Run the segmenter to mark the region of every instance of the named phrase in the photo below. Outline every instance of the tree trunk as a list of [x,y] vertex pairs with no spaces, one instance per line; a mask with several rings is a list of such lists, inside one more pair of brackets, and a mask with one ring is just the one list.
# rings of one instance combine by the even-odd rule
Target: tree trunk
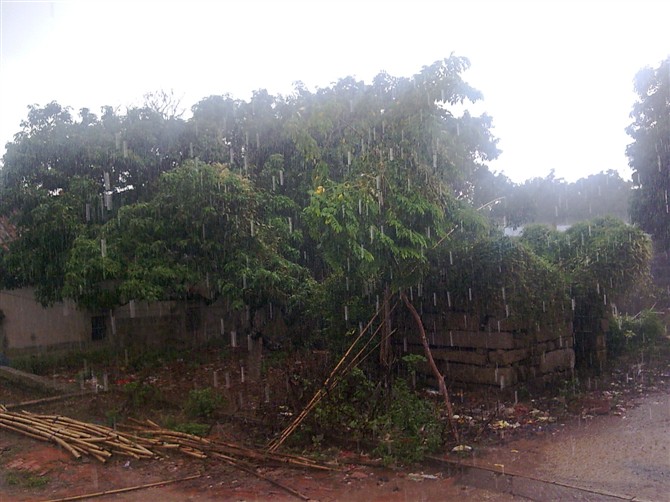
[[430,367],[438,383],[439,390],[443,397],[447,411],[449,422],[453,433],[457,443],[460,443],[460,437],[455,423],[453,417],[453,410],[452,406],[443,376],[437,367],[433,358],[427,339],[424,327],[420,316],[403,291],[400,296],[411,313],[418,327],[424,351]]

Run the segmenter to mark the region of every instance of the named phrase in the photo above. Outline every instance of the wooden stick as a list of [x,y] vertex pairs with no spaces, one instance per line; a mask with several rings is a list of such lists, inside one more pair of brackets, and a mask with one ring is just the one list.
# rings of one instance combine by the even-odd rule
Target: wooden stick
[[250,461],[324,470],[336,470],[331,467],[318,464],[310,459],[249,448],[245,446],[217,441],[186,433],[164,429],[153,421],[136,422],[142,426],[126,426],[140,434],[146,434],[150,437],[123,435],[106,427],[86,423],[58,415],[40,415],[29,413],[0,412],[0,427],[39,440],[56,443],[78,458],[87,454],[104,463],[114,454],[127,456],[137,459],[157,457],[156,449],[172,449],[199,459],[204,459],[215,454],[241,462]]
[[449,421],[457,443],[460,443],[459,433],[455,422],[453,418],[453,410],[452,406],[443,376],[437,367],[432,355],[427,339],[421,317],[403,291],[400,296],[412,315],[418,327],[420,336],[426,357],[433,373],[438,382],[439,389],[444,399]]
[[92,424],[88,424],[60,416],[38,415],[26,412],[21,414],[2,412],[0,416],[0,422],[4,428],[26,435],[33,438],[57,443],[71,453],[76,458],[80,458],[82,454],[91,455],[101,462],[105,462],[112,454],[104,448],[112,448],[116,453],[138,458],[144,458],[156,456],[153,452],[139,445],[108,428]]
[[272,484],[273,485],[284,490],[299,499],[307,501],[311,499],[294,489],[258,472],[258,471],[246,466],[238,460],[219,453],[215,453],[215,457],[222,459],[230,465],[236,468],[253,475]]
[[52,499],[45,502],[67,502],[99,497],[107,495],[129,492],[160,486],[201,478],[204,474],[200,474],[177,479],[168,480],[152,483],[130,487],[110,490],[88,494],[66,497],[64,498]]
[[21,408],[23,407],[41,404],[63,400],[75,397],[80,397],[83,395],[92,393],[94,391],[87,391],[83,392],[79,391],[79,392],[60,395],[26,401],[19,403],[12,403],[5,406],[0,405],[0,411],[7,411],[10,409]]
[[[22,433],[28,432],[32,437],[35,435],[39,435],[47,441],[55,442],[72,454],[77,459],[81,458],[81,454],[78,450],[56,435],[54,434],[36,427],[31,428],[29,424],[18,422],[14,422],[14,426],[22,431]],[[0,422],[7,426],[7,421],[11,421],[4,418],[0,418]],[[28,425],[30,430],[26,431],[26,425]]]
[[47,442],[50,440],[40,435],[29,432],[22,429],[17,428],[12,425],[7,424],[0,420],[0,427],[35,439]]
[[279,437],[272,441],[268,446],[267,451],[272,452],[276,451],[295,431],[326,394],[333,389],[341,379],[342,375],[347,373],[360,362],[360,357],[366,349],[371,339],[375,337],[383,325],[383,323],[376,329],[367,342],[350,361],[345,364],[354,348],[370,328],[374,320],[382,312],[380,307],[376,312],[355,340],[354,340],[345,354],[340,360],[327,378],[321,388],[319,388],[310,401],[292,423],[283,430]]

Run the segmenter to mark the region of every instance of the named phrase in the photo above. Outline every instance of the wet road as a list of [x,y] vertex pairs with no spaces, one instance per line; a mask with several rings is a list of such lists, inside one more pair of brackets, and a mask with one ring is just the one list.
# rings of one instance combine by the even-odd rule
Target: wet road
[[[534,500],[624,500],[670,502],[670,394],[656,392],[637,399],[635,407],[629,409],[621,416],[602,416],[578,420],[542,437],[514,440],[491,449],[481,458],[474,461],[477,465],[520,475],[515,481],[517,488],[512,493],[528,496]],[[486,483],[481,474],[479,484],[507,491],[509,482],[492,476]],[[556,482],[559,486],[537,483],[537,479]],[[586,489],[581,493],[566,487],[577,487]],[[478,484],[477,476],[470,475],[472,483]],[[524,478],[528,487],[522,488]]]

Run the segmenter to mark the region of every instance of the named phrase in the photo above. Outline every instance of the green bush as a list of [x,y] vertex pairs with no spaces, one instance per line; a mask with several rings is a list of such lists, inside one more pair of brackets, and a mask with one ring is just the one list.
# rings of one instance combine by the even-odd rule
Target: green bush
[[374,452],[382,457],[386,463],[397,461],[404,463],[414,463],[423,460],[426,454],[436,451],[442,443],[444,424],[440,421],[438,412],[433,403],[422,398],[410,390],[408,386],[404,380],[399,380],[394,383],[390,405],[387,411],[376,418],[372,423],[372,427],[376,435],[381,441]]
[[138,410],[143,408],[149,403],[158,399],[160,392],[158,388],[152,385],[141,383],[143,382],[131,382],[123,385],[123,391],[127,398],[129,405],[133,409]]
[[212,388],[204,388],[206,389],[192,390],[189,394],[189,396],[185,406],[185,411],[187,415],[193,418],[210,418],[223,404],[223,397],[215,392]]
[[628,351],[642,348],[653,345],[659,341],[664,334],[665,330],[664,326],[658,314],[647,308],[634,316],[622,315],[618,315],[614,317],[614,321],[610,325],[610,329],[607,335],[607,344],[609,352],[612,356],[618,356],[623,355]]
[[314,412],[315,424],[313,424],[314,432],[316,436],[322,435],[322,432],[335,431],[340,431],[341,435],[357,441],[365,439],[369,434],[369,424],[372,420],[375,406],[373,395],[375,386],[365,375],[363,371],[355,367],[340,384],[316,407]]
[[444,426],[434,405],[411,390],[405,380],[399,379],[394,382],[392,388],[383,392],[381,385],[376,385],[359,369],[354,369],[342,383],[337,387],[315,408],[314,419],[309,426],[312,439],[317,437],[319,444],[324,438],[342,436],[358,441],[374,443],[373,453],[382,457],[385,463],[414,463],[422,460],[426,454],[437,450],[442,443]]

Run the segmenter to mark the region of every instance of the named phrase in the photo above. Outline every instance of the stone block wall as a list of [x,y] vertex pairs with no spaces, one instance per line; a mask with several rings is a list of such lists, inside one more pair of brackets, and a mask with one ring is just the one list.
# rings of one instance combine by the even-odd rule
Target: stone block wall
[[[479,316],[449,311],[438,313],[424,313],[423,318],[430,347],[437,365],[447,381],[465,384],[490,385],[506,388],[521,383],[545,384],[570,376],[575,364],[574,341],[571,324],[567,322],[550,324],[529,328],[509,319],[498,319],[486,317],[483,322]],[[424,354],[416,325],[404,320],[401,332],[407,337],[402,340],[402,350],[411,353]],[[431,377],[429,368],[426,363],[421,370]]]

